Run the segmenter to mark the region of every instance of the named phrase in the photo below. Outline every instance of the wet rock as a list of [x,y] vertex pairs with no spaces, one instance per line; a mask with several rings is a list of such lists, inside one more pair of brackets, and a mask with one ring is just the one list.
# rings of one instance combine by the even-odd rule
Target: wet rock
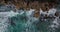
[[59,12],[56,12],[55,15],[56,16],[58,17],[59,16]]

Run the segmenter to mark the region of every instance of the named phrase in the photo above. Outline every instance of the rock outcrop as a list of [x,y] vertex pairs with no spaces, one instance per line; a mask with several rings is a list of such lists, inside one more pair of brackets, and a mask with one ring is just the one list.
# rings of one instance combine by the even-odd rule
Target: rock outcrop
[[38,17],[39,13],[38,13],[40,10],[41,9],[44,11],[49,11],[50,8],[51,10],[51,8],[56,6],[56,1],[54,0],[0,0],[0,4],[5,4],[6,5],[11,4],[15,5],[15,8],[18,9],[22,8],[26,10],[31,9],[35,9],[35,13],[37,10],[37,13],[33,14],[36,15],[37,14]]

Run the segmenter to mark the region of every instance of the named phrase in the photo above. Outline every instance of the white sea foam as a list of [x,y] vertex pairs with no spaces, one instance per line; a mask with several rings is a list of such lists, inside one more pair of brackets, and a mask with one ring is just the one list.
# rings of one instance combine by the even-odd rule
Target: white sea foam
[[[50,15],[50,14],[54,15],[55,14],[57,10],[53,8],[50,8],[52,9],[48,9],[50,10],[48,11],[43,12],[40,8],[40,14],[42,14],[47,15],[45,14]],[[47,14],[47,12],[48,12],[48,13]]]
[[9,24],[8,22],[9,22],[8,18],[14,16],[18,14],[19,13],[16,13],[12,11],[8,12],[0,12],[0,32],[5,32],[6,31]]

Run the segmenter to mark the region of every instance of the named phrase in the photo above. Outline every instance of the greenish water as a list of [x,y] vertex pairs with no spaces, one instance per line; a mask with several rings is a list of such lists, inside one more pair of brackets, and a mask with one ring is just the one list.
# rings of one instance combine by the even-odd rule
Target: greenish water
[[[19,14],[13,17],[11,17],[11,20],[13,23],[12,22],[10,28],[9,28],[10,30],[9,30],[10,32],[41,32],[42,31],[42,32],[48,32],[51,31],[51,32],[54,32],[54,31],[52,31],[54,29],[52,28],[52,30],[50,30],[51,28],[49,26],[52,25],[52,22],[53,20],[52,19],[47,19],[47,21],[43,21],[41,22],[41,21],[38,21],[37,23],[34,23],[34,20],[32,24],[32,20],[31,21],[28,21],[28,19],[27,19],[26,14],[24,13],[22,15],[19,15]],[[31,22],[30,25],[29,22]],[[27,23],[28,22],[28,23]]]
[[[10,9],[10,7],[0,6],[0,8],[1,10],[0,11],[2,11],[3,13],[0,12],[0,32],[60,32],[60,24],[58,25],[57,24],[53,23],[55,18],[52,17],[52,18],[47,18],[47,20],[45,21],[43,20],[43,21],[41,20],[42,18],[39,18],[38,20],[35,20],[35,18],[34,17],[32,17],[33,15],[30,17],[30,16],[27,16],[26,12],[24,12],[23,14],[18,13],[17,15],[14,16],[11,16],[14,15],[15,13],[14,14],[10,12],[11,10],[13,11],[14,9],[13,8]],[[9,13],[11,13],[11,15],[10,15],[11,17],[9,17],[5,15],[6,14],[9,15]],[[57,21],[55,20],[56,22],[60,23],[60,19],[58,17],[59,21]],[[1,28],[1,25],[2,25],[2,28]],[[51,27],[51,26],[54,26],[54,27]],[[1,7],[3,7],[2,9]],[[8,11],[8,13],[6,11]],[[6,12],[5,14],[4,12]],[[57,25],[58,27],[56,27]],[[6,24],[6,27],[5,27]],[[60,11],[60,10],[59,10]],[[6,17],[5,17],[6,16]],[[5,30],[4,30],[5,29]]]

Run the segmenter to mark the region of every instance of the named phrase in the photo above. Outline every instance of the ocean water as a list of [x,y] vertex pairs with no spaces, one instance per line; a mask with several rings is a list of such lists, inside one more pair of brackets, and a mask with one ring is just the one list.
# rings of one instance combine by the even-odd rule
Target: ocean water
[[[52,10],[49,11],[49,13],[47,13],[50,16],[48,18],[46,18],[42,15],[40,16],[40,18],[35,18],[35,17],[33,17],[33,14],[34,14],[34,10],[32,9],[30,11],[18,10],[17,11],[14,11],[15,8],[13,8],[13,6],[0,6],[0,32],[60,32],[60,18],[59,18],[60,16],[57,17],[53,15],[50,15],[50,14],[54,14],[56,11],[55,10],[60,11],[60,10],[56,9],[55,10],[52,8]],[[45,14],[42,12],[42,14]],[[54,10],[54,11],[53,11]],[[55,12],[54,11],[55,11]],[[54,13],[53,12],[54,12]]]

